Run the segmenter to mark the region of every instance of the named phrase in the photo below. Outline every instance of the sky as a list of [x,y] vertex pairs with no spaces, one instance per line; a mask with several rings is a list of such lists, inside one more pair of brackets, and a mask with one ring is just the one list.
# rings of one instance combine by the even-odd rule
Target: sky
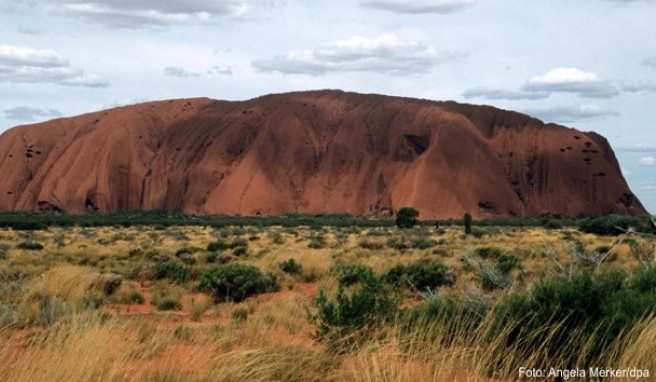
[[150,100],[192,97],[241,100],[272,93],[317,89],[331,89],[483,104],[523,112],[544,120],[604,135],[612,144],[629,185],[650,212],[656,213],[656,22],[656,0],[184,0],[0,0],[0,133],[10,127]]

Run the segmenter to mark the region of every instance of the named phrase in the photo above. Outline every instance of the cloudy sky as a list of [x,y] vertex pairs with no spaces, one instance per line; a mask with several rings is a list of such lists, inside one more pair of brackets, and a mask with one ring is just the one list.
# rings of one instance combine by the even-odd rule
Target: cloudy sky
[[656,0],[223,0],[0,0],[0,132],[13,126],[149,100],[200,96],[233,100],[246,99],[269,93],[328,88],[484,104],[521,111],[547,121],[599,132],[611,140],[630,186],[652,213],[656,211],[656,22]]

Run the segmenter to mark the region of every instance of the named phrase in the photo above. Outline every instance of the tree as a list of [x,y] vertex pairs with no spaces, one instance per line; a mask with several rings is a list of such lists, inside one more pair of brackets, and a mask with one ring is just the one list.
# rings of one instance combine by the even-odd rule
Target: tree
[[396,218],[396,224],[398,228],[411,228],[417,224],[417,219],[419,215],[419,211],[412,207],[402,207],[398,212]]
[[471,214],[467,213],[465,213],[464,216],[464,224],[465,234],[468,235],[472,233],[472,218]]

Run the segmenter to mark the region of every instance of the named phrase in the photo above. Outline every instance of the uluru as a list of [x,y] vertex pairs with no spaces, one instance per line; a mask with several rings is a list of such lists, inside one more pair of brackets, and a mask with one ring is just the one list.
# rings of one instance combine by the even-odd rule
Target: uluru
[[293,212],[315,214],[346,212],[357,215],[385,217],[394,215],[403,206],[414,206],[424,219],[461,217],[467,211],[476,217],[558,215],[577,217],[612,214],[645,214],[645,209],[628,187],[609,143],[601,135],[547,123],[523,114],[484,106],[327,90],[269,95],[246,101],[224,101],[201,98],[151,102],[13,128],[0,135],[0,210],[80,212],[94,211],[155,210],[179,211],[190,214],[273,215]]

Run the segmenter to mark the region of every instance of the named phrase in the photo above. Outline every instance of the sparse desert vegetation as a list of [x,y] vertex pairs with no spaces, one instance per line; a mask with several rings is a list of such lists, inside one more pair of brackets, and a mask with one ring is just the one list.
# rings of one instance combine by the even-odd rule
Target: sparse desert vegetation
[[[598,366],[656,371],[656,241],[649,235],[609,229],[601,223],[542,221],[539,225],[472,223],[467,232],[456,221],[396,227],[394,222],[332,225],[302,218],[297,225],[264,224],[258,225],[134,224],[81,226],[73,223],[25,226],[15,221],[0,232],[0,379],[10,381],[118,381],[518,381],[518,368],[555,366],[563,368]],[[623,227],[615,219],[612,227]]]

